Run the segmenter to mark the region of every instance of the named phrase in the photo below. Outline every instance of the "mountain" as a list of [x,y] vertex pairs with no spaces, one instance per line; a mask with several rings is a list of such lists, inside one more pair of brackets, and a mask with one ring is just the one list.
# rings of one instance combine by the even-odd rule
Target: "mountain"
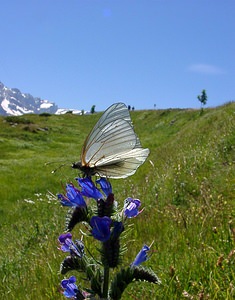
[[26,93],[22,93],[19,89],[15,88],[9,88],[5,86],[1,81],[0,83],[0,115],[20,115],[30,113],[38,114],[46,112],[49,113],[57,113],[58,109],[57,105],[47,100],[43,100],[38,97],[34,97],[30,94]]

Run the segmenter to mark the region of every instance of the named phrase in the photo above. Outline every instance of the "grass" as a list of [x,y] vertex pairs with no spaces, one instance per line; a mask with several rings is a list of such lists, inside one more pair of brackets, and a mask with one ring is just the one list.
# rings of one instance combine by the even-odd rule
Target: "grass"
[[[219,107],[205,109],[202,115],[199,110],[185,110],[175,109],[131,112],[134,127],[144,147],[148,147],[152,151],[147,162],[132,176],[124,180],[112,180],[113,189],[116,198],[121,206],[124,199],[129,196],[140,198],[145,209],[142,214],[133,220],[134,225],[131,233],[126,241],[129,250],[123,259],[124,266],[130,264],[144,243],[150,244],[154,240],[154,255],[145,264],[153,269],[163,282],[160,286],[143,283],[135,283],[130,285],[123,295],[123,299],[235,299],[235,293],[235,204],[235,103],[231,102]],[[68,114],[63,116],[47,115],[29,115],[20,117],[0,118],[0,164],[1,168],[0,177],[1,186],[0,225],[1,238],[0,243],[0,293],[3,299],[64,299],[59,290],[59,283],[63,276],[59,274],[60,263],[65,256],[57,250],[57,239],[63,230],[66,211],[48,192],[55,194],[62,191],[62,184],[72,180],[77,176],[76,171],[70,168],[71,163],[79,160],[80,152],[84,139],[100,116],[99,114],[79,116]],[[65,164],[52,175],[51,171]],[[79,238],[79,232],[74,231]]]

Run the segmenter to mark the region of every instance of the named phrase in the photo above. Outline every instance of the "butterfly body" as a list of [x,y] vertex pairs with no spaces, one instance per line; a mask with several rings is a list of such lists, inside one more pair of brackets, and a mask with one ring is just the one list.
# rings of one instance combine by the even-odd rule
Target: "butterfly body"
[[95,167],[92,167],[94,168],[84,165],[84,167],[80,161],[72,164],[72,168],[77,169],[78,169],[83,172],[84,175],[88,177],[96,175],[97,171]]
[[98,175],[102,177],[115,178],[125,178],[135,173],[136,169],[145,161],[149,153],[149,149],[143,149],[137,136],[134,131],[129,112],[125,104],[121,103],[116,103],[109,107],[103,114],[95,126],[86,139],[81,154],[81,162],[73,163],[72,168],[81,170],[85,176],[89,176]]

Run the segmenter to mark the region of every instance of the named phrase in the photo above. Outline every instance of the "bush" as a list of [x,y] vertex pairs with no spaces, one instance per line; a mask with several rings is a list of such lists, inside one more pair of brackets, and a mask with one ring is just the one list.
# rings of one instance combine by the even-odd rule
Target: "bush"
[[28,119],[24,117],[14,116],[8,116],[4,119],[9,123],[13,123],[24,124],[29,124],[32,123],[30,124],[34,123]]

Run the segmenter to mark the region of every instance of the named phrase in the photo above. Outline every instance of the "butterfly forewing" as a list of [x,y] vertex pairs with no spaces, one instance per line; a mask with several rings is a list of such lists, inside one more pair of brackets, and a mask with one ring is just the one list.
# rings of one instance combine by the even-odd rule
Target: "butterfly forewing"
[[113,122],[116,120],[121,119],[125,120],[130,123],[131,123],[131,120],[129,112],[125,104],[123,103],[116,103],[109,107],[103,114],[93,129],[93,131],[97,128],[95,127],[101,128],[105,126],[111,122]]
[[135,148],[136,144],[136,136],[130,124],[124,120],[116,120],[116,121],[106,125],[102,130],[98,132],[94,139],[90,144],[86,152],[85,157],[86,162],[92,167],[98,164],[100,160],[106,159],[114,154],[117,155],[121,153],[127,152]]
[[115,121],[120,119],[125,120],[129,123],[132,124],[129,112],[125,104],[121,103],[116,103],[111,106],[105,111],[92,130],[88,136],[84,145],[84,150],[89,147],[89,145],[94,139],[99,132],[107,125]]

